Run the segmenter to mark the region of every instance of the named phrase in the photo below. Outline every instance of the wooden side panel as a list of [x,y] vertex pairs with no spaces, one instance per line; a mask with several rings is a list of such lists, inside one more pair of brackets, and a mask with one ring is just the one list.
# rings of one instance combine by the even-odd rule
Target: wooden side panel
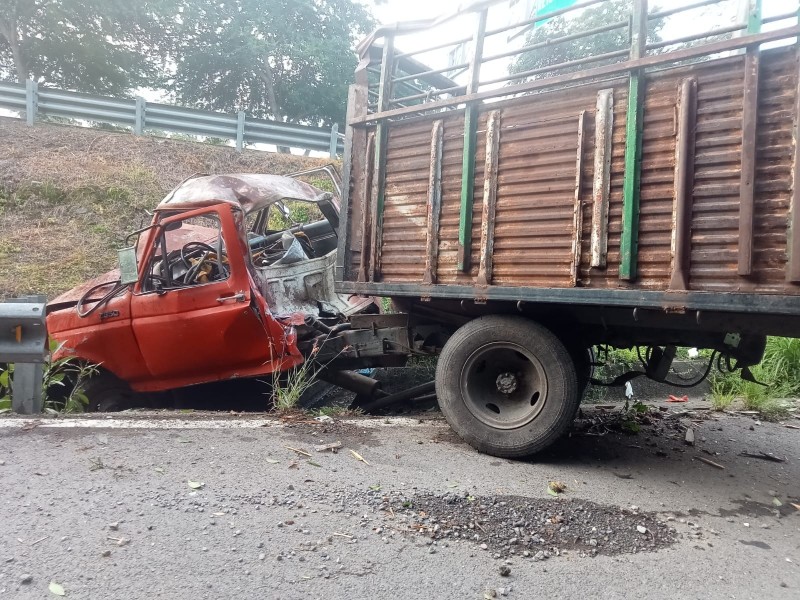
[[[431,163],[431,129],[434,121],[442,120],[441,201],[436,270],[436,284],[536,287],[580,287],[618,289],[667,290],[672,276],[676,151],[679,123],[678,100],[681,83],[689,78],[696,82],[696,120],[693,129],[693,174],[685,189],[686,207],[691,207],[685,225],[688,268],[680,279],[689,291],[754,292],[800,294],[800,286],[788,276],[787,251],[795,151],[793,132],[797,118],[799,74],[797,46],[763,51],[759,80],[755,157],[753,270],[749,277],[738,274],[738,244],[742,150],[744,56],[738,56],[648,73],[644,93],[644,127],[641,169],[638,275],[632,282],[619,280],[627,93],[626,79],[619,78],[577,87],[483,104],[479,113],[476,146],[470,272],[462,273],[457,270],[458,238],[464,135],[464,111],[440,113],[405,121],[390,121],[388,128],[384,221],[378,281],[423,285],[427,246],[427,209]],[[613,93],[606,260],[592,262],[592,236],[595,213],[596,180],[596,132],[598,91]],[[499,134],[491,275],[478,283],[481,245],[487,114],[498,111]],[[359,184],[351,182],[352,198],[360,202]],[[578,124],[583,114],[583,141],[579,143]],[[352,243],[356,246],[361,232],[353,232]],[[358,272],[357,265],[350,265],[349,273]]]

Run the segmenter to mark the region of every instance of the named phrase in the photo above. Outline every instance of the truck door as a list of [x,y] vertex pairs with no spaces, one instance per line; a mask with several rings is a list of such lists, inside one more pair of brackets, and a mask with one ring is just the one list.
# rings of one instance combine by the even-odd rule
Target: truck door
[[266,327],[255,302],[232,208],[225,203],[211,207],[189,211],[162,220],[160,228],[149,240],[131,306],[133,329],[151,378],[133,385],[137,389],[163,389],[271,371],[271,327]]

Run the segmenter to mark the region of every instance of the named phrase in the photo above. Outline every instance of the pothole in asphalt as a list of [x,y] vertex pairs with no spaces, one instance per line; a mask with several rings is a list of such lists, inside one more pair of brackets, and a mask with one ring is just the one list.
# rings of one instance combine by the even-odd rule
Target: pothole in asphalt
[[656,550],[674,544],[677,539],[676,531],[649,513],[598,504],[590,501],[565,498],[542,499],[513,496],[474,497],[455,494],[432,495],[424,494],[415,496],[408,510],[411,517],[411,527],[438,540],[466,540],[491,553],[505,557],[522,555],[542,559],[571,552],[593,556],[599,554],[612,555]]

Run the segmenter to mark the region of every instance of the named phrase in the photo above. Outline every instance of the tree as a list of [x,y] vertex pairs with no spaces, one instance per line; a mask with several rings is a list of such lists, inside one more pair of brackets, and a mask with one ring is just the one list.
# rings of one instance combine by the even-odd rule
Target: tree
[[[594,34],[584,38],[540,47],[519,55],[509,68],[511,74],[545,68],[566,62],[602,54],[631,47],[627,27],[621,27],[610,31]],[[555,38],[578,33],[627,19],[632,12],[632,0],[609,0],[598,5],[584,10],[579,17],[567,15],[558,16],[527,33],[525,46],[531,46]],[[660,32],[664,24],[664,18],[648,21],[648,42],[661,41]],[[589,68],[605,64],[615,59],[588,63]],[[535,78],[549,76],[547,72],[531,76]],[[568,70],[575,70],[586,67],[578,66]]]
[[3,0],[0,10],[0,78],[14,78],[20,83],[31,76],[41,83],[85,92],[123,95],[142,85],[155,86],[162,72],[161,67],[171,47],[171,37],[178,0]]
[[252,115],[300,123],[329,124],[343,120],[348,87],[352,79],[357,60],[353,49],[355,41],[373,26],[372,17],[357,0],[269,0],[187,0],[181,19],[183,24],[180,34],[182,45],[176,60],[173,89],[182,103],[210,110],[234,111],[243,110]]

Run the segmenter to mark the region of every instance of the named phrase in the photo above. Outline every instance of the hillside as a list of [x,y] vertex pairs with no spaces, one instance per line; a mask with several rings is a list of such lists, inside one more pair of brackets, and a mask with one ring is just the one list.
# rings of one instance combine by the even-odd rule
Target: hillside
[[44,293],[50,298],[93,276],[109,270],[116,264],[116,250],[128,232],[149,222],[146,210],[152,210],[171,189],[187,177],[197,173],[251,172],[284,174],[327,163],[328,159],[316,159],[251,150],[239,153],[228,147],[65,126],[42,123],[30,128],[17,119],[0,118],[0,299],[26,293]]

